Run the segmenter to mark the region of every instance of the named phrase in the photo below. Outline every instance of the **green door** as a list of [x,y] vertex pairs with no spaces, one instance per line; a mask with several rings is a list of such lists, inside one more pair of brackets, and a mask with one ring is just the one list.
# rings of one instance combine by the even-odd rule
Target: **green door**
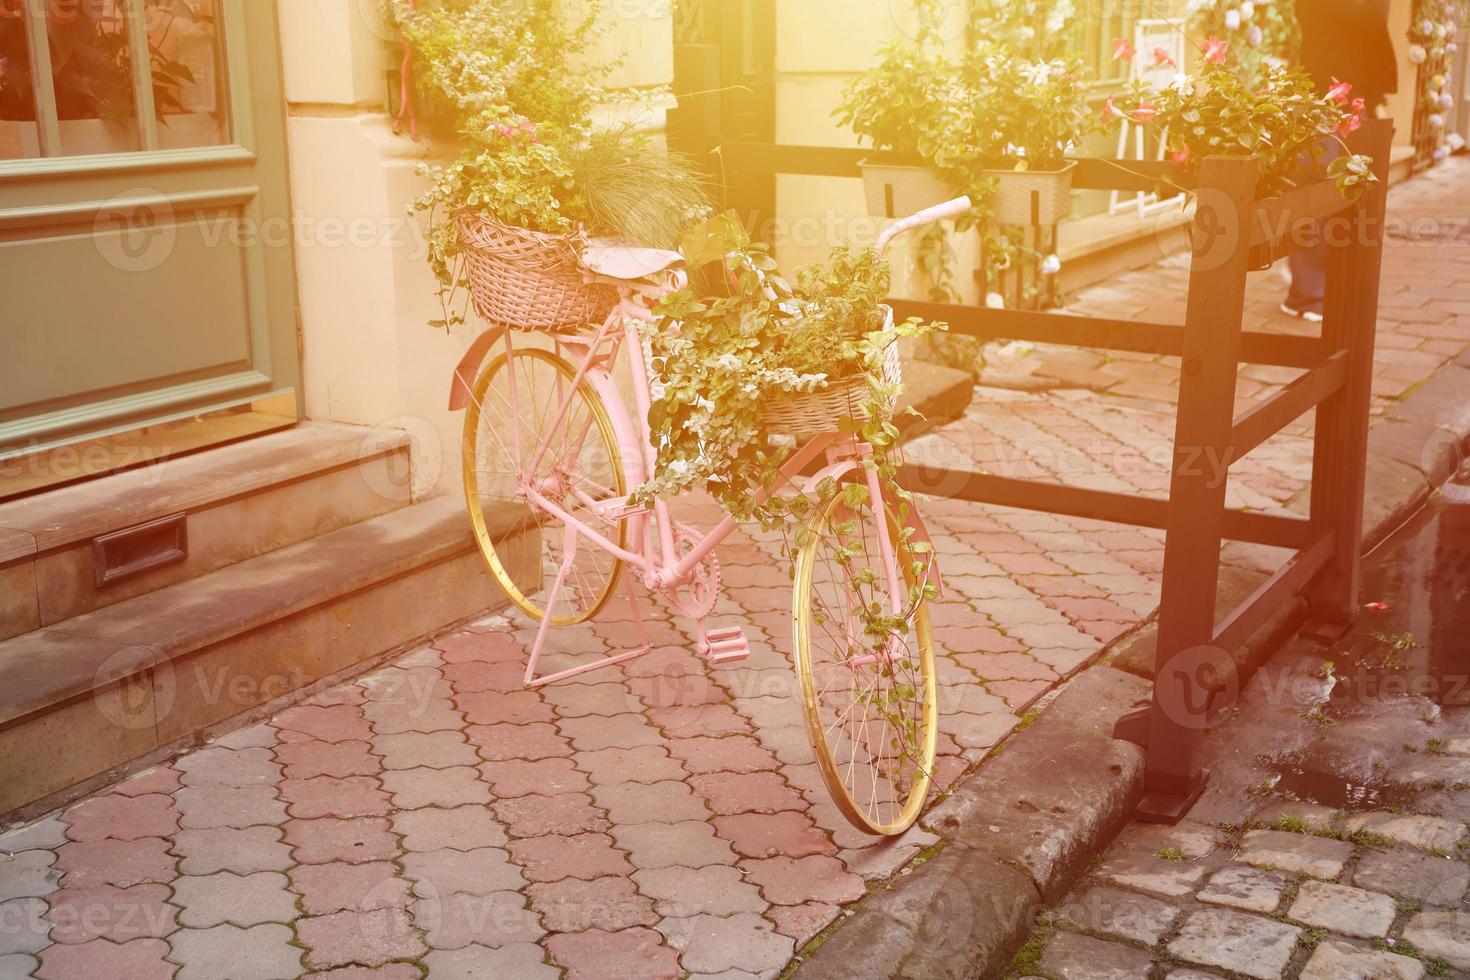
[[292,245],[275,0],[0,0],[0,288],[0,461],[62,445],[270,399],[290,405],[299,386]]

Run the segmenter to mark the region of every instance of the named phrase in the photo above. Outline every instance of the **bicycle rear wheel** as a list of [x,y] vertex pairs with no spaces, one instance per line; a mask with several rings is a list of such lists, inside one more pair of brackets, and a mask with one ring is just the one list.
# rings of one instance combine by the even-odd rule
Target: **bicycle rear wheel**
[[[564,519],[527,501],[525,488],[533,487],[551,502],[622,548],[626,541],[626,521],[596,516],[583,498],[605,500],[626,495],[626,481],[614,428],[602,400],[585,380],[575,385],[577,371],[563,358],[545,350],[526,348],[500,354],[489,363],[475,383],[464,424],[463,448],[465,496],[475,535],[492,575],[517,606],[538,621],[550,614],[553,626],[570,626],[594,617],[608,601],[617,585],[622,562],[584,537],[580,540],[565,585],[553,609],[545,609],[540,598],[548,592],[564,561]],[[498,546],[488,531],[487,516],[512,508],[529,510],[526,520],[540,533],[537,554],[528,562],[522,548]],[[559,421],[556,411],[570,392],[570,402]]]
[[[899,524],[884,502],[850,503],[841,492],[813,515],[798,555],[793,590],[793,631],[796,665],[802,688],[804,717],[822,778],[841,812],[858,830],[885,837],[902,833],[917,820],[930,786],[937,741],[937,688],[929,616],[922,594],[901,616],[891,616],[888,570],[881,556],[878,531],[882,520],[894,548],[899,548]],[[911,589],[917,584],[911,555],[898,553],[899,580]]]

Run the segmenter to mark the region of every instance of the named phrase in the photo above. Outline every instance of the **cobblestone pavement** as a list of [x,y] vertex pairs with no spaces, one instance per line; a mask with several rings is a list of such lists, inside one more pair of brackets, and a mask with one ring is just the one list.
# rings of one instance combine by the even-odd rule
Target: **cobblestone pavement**
[[1470,976],[1470,823],[1470,643],[1470,566],[1453,556],[1470,554],[1470,475],[1448,486],[1443,497],[1386,545],[1367,569],[1365,595],[1373,601],[1352,634],[1328,648],[1302,639],[1286,646],[1256,677],[1205,747],[1212,783],[1187,820],[1172,828],[1136,824],[1126,829],[1070,897],[1039,917],[1039,926],[1012,966],[1011,975],[1057,978],[1116,977],[1192,980],[1223,975],[1312,980]]
[[[519,685],[530,632],[526,623],[492,618],[3,838],[0,853],[0,977],[287,977],[310,971],[333,977],[546,977],[773,976],[873,880],[892,875],[934,839],[920,831],[883,844],[849,830],[825,794],[800,725],[788,650],[789,583],[772,541],[739,535],[720,549],[726,591],[713,624],[748,623],[753,655],[742,665],[712,670],[692,655],[692,626],[657,609],[651,625],[656,650],[644,658],[531,693]],[[932,500],[923,507],[944,566],[947,597],[934,610],[942,689],[941,785],[951,783],[1013,729],[1038,700],[1156,608],[1162,535],[1081,520]],[[1044,392],[982,387],[966,417],[914,445],[914,456],[1109,489],[1161,493],[1166,489],[1176,362],[1037,349],[1005,369],[1074,387]],[[1392,398],[1470,345],[1470,267],[1440,246],[1391,248],[1386,276],[1380,398]],[[1300,426],[1232,469],[1233,504],[1277,511],[1306,483],[1309,449]],[[1087,293],[1075,305],[1083,313],[1179,320],[1183,267],[1171,261]],[[617,606],[602,621],[556,634],[549,669],[633,644],[630,618]],[[1463,162],[1394,192],[1394,213],[1413,217],[1470,197]],[[1267,274],[1251,287],[1261,329],[1302,329],[1274,312],[1281,286]],[[1240,395],[1257,399],[1290,375],[1247,368]],[[684,516],[711,519],[707,505]]]

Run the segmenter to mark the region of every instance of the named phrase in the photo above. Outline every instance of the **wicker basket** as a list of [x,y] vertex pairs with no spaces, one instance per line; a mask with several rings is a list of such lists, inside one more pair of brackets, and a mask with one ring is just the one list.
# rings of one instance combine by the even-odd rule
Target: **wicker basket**
[[462,212],[457,219],[457,231],[466,257],[472,301],[478,313],[487,321],[516,329],[552,331],[605,320],[616,301],[616,292],[609,287],[585,282],[572,236],[541,233],[496,222],[480,215]]
[[[795,437],[799,442],[820,434],[839,431],[843,419],[860,419],[863,405],[870,395],[867,375],[860,374],[855,376],[832,379],[826,387],[810,393],[783,394],[762,408],[762,423],[767,433]],[[902,380],[899,346],[896,340],[885,349],[882,369],[884,382],[897,388]],[[891,414],[896,407],[896,395],[891,397],[885,411]],[[892,311],[887,309],[888,322],[892,322]]]
[[1036,171],[986,170],[985,174],[996,179],[998,187],[990,202],[994,220],[999,224],[1045,226],[1057,224],[1067,215],[1071,205],[1071,184],[1076,161],[1070,161],[1057,171]]

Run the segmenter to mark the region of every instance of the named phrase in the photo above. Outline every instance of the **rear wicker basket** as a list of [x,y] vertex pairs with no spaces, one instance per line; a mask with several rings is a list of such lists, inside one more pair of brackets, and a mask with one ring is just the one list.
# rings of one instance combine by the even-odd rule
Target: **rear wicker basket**
[[585,283],[572,236],[541,233],[500,223],[466,211],[457,217],[457,231],[466,259],[471,296],[477,312],[488,321],[515,329],[551,331],[605,320],[616,301],[616,292],[607,286]]
[[[762,409],[762,423],[768,433],[793,437],[802,442],[820,434],[840,431],[844,419],[862,420],[864,404],[870,396],[868,376],[861,375],[832,379],[825,388],[809,393],[786,394],[774,399]],[[897,340],[886,348],[882,368],[883,382],[896,388],[901,385],[901,361]],[[896,396],[891,396],[885,410],[890,415],[896,407]]]

